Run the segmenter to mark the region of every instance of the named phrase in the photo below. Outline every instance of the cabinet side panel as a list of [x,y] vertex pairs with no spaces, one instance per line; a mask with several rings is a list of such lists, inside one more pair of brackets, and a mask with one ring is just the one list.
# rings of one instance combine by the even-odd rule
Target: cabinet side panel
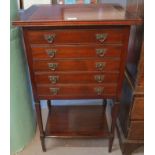
[[31,81],[33,92],[35,102],[38,102],[39,101],[36,90],[35,82],[33,68],[32,70],[33,65],[32,62],[33,64],[32,59],[32,54],[30,46],[27,35],[28,30],[25,28],[23,28],[23,34],[25,46],[25,51],[28,64],[29,68],[30,75]]
[[123,83],[123,87],[122,92],[120,103],[120,110],[119,119],[120,123],[123,133],[125,136],[126,137],[127,137],[129,124],[129,114],[132,101],[132,91],[128,84],[128,81],[127,83],[126,78]]
[[122,82],[124,79],[124,74],[125,66],[127,58],[128,43],[130,31],[130,26],[127,26],[123,28],[125,29],[124,32],[124,40],[122,50],[120,66],[120,72],[118,85],[117,96],[118,100],[120,98],[122,90],[122,86],[123,82]]

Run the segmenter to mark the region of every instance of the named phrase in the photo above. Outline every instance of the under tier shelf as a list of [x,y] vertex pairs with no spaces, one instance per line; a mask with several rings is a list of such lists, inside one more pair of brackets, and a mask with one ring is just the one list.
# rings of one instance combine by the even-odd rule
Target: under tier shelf
[[46,125],[45,136],[48,137],[62,137],[66,138],[71,137],[97,137],[99,138],[106,137],[108,138],[110,134],[109,134],[105,113],[105,107],[101,105],[93,105],[89,106],[51,106],[51,109],[48,115],[47,123]]

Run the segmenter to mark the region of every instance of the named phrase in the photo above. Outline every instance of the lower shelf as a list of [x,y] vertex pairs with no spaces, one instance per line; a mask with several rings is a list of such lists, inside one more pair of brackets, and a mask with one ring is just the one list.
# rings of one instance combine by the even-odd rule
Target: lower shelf
[[99,137],[97,138],[107,137],[107,139],[110,135],[107,124],[105,113],[105,108],[106,107],[97,105],[98,106],[92,105],[94,106],[51,106],[51,109],[48,115],[47,123],[46,125],[45,136],[48,137],[74,137]]

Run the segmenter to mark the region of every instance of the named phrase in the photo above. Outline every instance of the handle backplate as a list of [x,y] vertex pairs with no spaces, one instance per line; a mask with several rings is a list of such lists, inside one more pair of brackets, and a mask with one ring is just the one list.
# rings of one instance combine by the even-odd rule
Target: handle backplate
[[59,76],[49,76],[49,80],[52,81],[50,82],[54,84],[58,82],[59,78]]
[[95,93],[98,95],[102,95],[102,94],[104,90],[104,88],[102,87],[97,87],[95,88],[94,89]]
[[96,34],[96,40],[100,41],[102,44],[107,38],[108,34],[106,33],[100,33]]
[[101,57],[104,57],[105,53],[106,53],[107,49],[96,49],[96,54]]
[[52,95],[57,95],[59,90],[59,88],[50,88],[50,93],[51,91]]
[[101,70],[99,71],[103,70],[106,64],[105,62],[97,62],[96,65],[97,70]]
[[100,83],[104,81],[104,75],[95,75],[94,77],[95,81],[98,81],[96,82]]
[[53,56],[54,58],[57,51],[56,49],[47,49],[46,51],[49,57],[53,58]]
[[49,70],[50,68],[52,71],[56,70],[56,69],[58,65],[58,63],[48,63]]
[[56,35],[54,34],[46,34],[45,33],[44,38],[48,43],[53,43],[54,39]]

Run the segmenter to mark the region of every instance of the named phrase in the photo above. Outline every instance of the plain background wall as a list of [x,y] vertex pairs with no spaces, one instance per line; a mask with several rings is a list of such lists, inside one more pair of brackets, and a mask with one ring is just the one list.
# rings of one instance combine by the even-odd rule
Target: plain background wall
[[[29,81],[27,69],[26,62],[22,46],[22,43],[19,31],[19,28],[18,28],[11,26],[10,29],[10,62],[10,69],[11,73],[10,82],[11,83],[10,90],[11,90],[10,95],[11,93],[10,100],[10,133],[11,137],[10,138],[11,154],[15,154],[14,153],[19,151],[25,147],[31,140],[33,137],[35,133],[36,124],[35,121],[34,110],[32,104],[33,103]],[[16,18],[17,12],[17,0],[11,0],[10,3],[10,17],[11,21]]]

